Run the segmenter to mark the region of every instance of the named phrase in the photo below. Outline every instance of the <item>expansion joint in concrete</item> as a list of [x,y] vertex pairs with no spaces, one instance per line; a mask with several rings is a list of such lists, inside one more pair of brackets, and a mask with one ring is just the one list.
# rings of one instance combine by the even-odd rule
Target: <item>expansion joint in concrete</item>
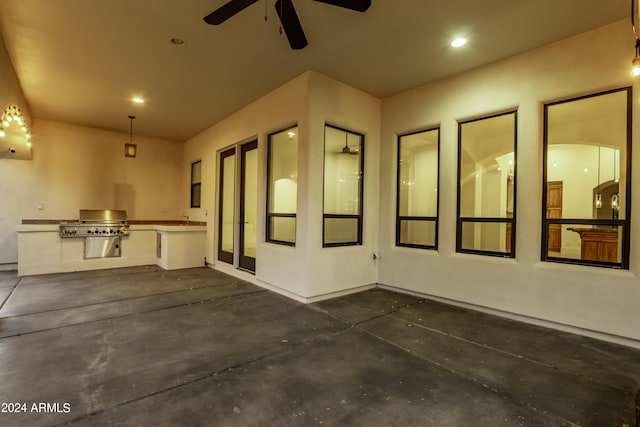
[[4,306],[14,292],[20,282],[21,282],[22,278],[23,277],[19,277],[15,284],[13,286],[11,290],[7,296],[0,304],[0,312]]

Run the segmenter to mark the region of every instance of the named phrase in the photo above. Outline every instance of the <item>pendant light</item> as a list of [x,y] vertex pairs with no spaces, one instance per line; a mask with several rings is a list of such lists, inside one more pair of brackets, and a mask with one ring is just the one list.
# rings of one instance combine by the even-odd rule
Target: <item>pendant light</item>
[[[616,220],[619,218],[620,198],[618,185],[617,184],[614,192],[611,196],[612,219]],[[614,150],[613,161],[613,175],[614,183],[618,184],[619,180],[616,177],[616,150]]]
[[130,157],[135,158],[137,153],[137,145],[132,143],[133,127],[133,120],[137,117],[130,115],[128,117],[130,120],[130,142],[125,144],[125,157]]

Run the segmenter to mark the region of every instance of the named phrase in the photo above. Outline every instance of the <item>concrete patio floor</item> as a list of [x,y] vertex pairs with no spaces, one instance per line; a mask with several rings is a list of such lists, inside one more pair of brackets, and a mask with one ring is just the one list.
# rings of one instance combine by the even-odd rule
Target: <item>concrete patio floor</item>
[[167,271],[147,266],[132,268],[37,276],[17,277],[15,272],[0,272],[0,426],[385,426],[638,426],[638,391],[640,387],[640,351],[629,348],[521,323],[389,291],[376,289],[306,306],[209,268]]

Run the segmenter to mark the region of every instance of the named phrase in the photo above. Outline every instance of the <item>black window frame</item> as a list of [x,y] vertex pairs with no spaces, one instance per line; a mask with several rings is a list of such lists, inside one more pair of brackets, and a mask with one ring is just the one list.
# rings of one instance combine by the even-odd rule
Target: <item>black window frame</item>
[[[356,132],[340,127],[325,123],[325,149],[323,155],[323,209],[322,236],[323,248],[354,246],[361,246],[363,242],[364,190],[364,177],[365,172],[364,168],[365,162],[365,135],[360,133]],[[329,214],[325,212],[324,202],[326,189],[324,185],[326,169],[325,161],[326,153],[326,127],[331,128],[351,134],[359,136],[361,141],[360,148],[360,162],[359,166],[360,172],[359,201],[359,214]],[[355,219],[357,222],[357,237],[356,241],[347,242],[325,243],[325,223],[327,219]]]
[[[632,163],[632,139],[633,117],[633,86],[624,87],[556,101],[544,104],[543,113],[544,120],[542,178],[542,212],[541,261],[564,264],[569,264],[629,270],[630,249],[631,199],[632,175],[631,171]],[[627,125],[626,160],[625,219],[618,220],[561,218],[557,219],[547,218],[547,184],[548,169],[547,165],[548,157],[548,113],[549,107],[556,105],[614,93],[623,91],[627,91]],[[617,227],[622,227],[621,262],[586,260],[548,256],[548,231],[551,224],[568,225],[595,225]]]
[[[285,241],[271,238],[272,226],[272,218],[292,218],[296,219],[296,241],[297,239],[297,206],[295,214],[287,213],[280,213],[270,212],[270,201],[271,194],[270,190],[271,176],[272,138],[274,135],[289,131],[292,129],[299,129],[298,123],[286,128],[279,130],[268,135],[267,152],[267,171],[266,194],[266,212],[265,241],[271,243],[295,247],[296,242]],[[297,168],[297,161],[296,163],[296,170]]]
[[[190,208],[201,208],[201,201],[202,195],[201,191],[202,171],[202,160],[198,160],[191,163],[191,174],[190,197]],[[200,180],[194,183],[194,169],[196,164],[200,164]],[[199,191],[199,196],[197,202],[194,198],[196,187]]]
[[[518,136],[518,110],[514,109],[498,113],[458,122],[458,152],[457,175],[457,190],[456,253],[463,253],[514,259],[516,256],[516,229],[517,207],[517,170],[518,162],[517,158]],[[508,115],[514,114],[514,133],[513,150],[514,154],[513,169],[513,213],[512,217],[460,217],[461,201],[461,171],[462,149],[462,126],[465,124]],[[505,252],[462,248],[462,228],[465,223],[483,223],[506,224],[511,226],[510,245],[510,252]]]
[[[397,140],[396,200],[396,246],[430,250],[438,250],[439,226],[440,183],[440,140],[441,136],[440,127],[435,127],[398,135]],[[401,170],[400,166],[401,156],[401,139],[404,137],[418,134],[426,132],[438,131],[437,146],[437,176],[436,217],[424,216],[400,216],[400,191],[401,179],[400,174]],[[435,224],[435,234],[434,245],[422,245],[418,244],[402,243],[400,239],[401,235],[401,228],[403,221],[433,221]]]

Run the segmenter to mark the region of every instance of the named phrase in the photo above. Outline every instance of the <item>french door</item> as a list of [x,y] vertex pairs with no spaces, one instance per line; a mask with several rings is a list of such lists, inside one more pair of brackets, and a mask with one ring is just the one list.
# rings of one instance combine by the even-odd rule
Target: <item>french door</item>
[[257,196],[257,179],[258,159],[257,140],[241,146],[240,171],[240,190],[239,229],[239,268],[253,272],[255,272],[256,246]]
[[219,182],[219,206],[218,217],[219,221],[218,238],[218,260],[234,265],[238,268],[255,273],[256,244],[258,169],[258,160],[257,141],[254,140],[236,147],[232,147],[220,153]]

